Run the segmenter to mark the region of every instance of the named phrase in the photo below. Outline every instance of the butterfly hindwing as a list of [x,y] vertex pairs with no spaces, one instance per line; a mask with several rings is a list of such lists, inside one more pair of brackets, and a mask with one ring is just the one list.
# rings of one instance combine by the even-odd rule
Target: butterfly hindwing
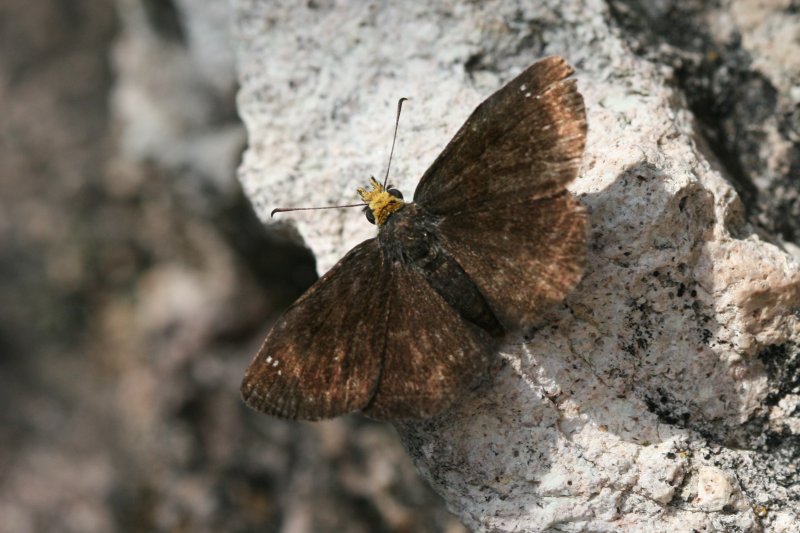
[[415,201],[431,213],[442,215],[491,205],[498,206],[521,197],[538,198],[557,193],[576,176],[585,144],[586,124],[584,104],[574,79],[565,79],[574,71],[562,57],[549,57],[535,63],[479,105],[440,155],[422,177],[414,195]]
[[461,397],[466,390],[475,385],[487,374],[493,341],[484,332],[466,322],[427,282],[422,274],[412,267],[396,262],[392,268],[392,287],[382,371],[375,396],[364,412],[368,416],[381,419],[402,420],[428,418],[440,413]]
[[391,276],[376,239],[370,239],[356,246],[288,309],[272,328],[260,350],[248,368],[242,384],[242,395],[246,403],[255,409],[275,416],[310,420],[334,417],[364,408],[373,396],[380,373],[381,356],[384,349],[387,312],[386,302],[390,298]]
[[492,341],[487,335],[464,321],[427,282],[420,273],[398,262],[385,264],[376,239],[358,245],[297,301],[276,323],[246,373],[242,387],[242,394],[247,404],[260,411],[279,417],[313,420],[332,417],[359,410],[374,418],[397,420],[427,418],[441,412],[486,374]]
[[509,330],[536,323],[542,311],[553,304],[559,302],[580,279],[584,268],[586,244],[586,213],[570,193],[565,190],[555,196],[506,204],[500,209],[483,209],[459,213],[443,218],[437,229],[437,234],[443,245],[474,282],[503,326]]

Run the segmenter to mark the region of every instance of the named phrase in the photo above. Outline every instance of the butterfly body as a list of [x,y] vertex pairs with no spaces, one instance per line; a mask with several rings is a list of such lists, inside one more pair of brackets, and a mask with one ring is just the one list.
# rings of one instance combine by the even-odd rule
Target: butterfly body
[[360,411],[373,418],[399,420],[428,418],[443,412],[486,376],[498,338],[505,332],[538,322],[543,310],[562,300],[582,276],[586,246],[586,213],[565,187],[578,173],[586,135],[585,109],[570,67],[562,57],[548,57],[533,64],[478,106],[422,177],[409,204],[398,191],[371,179],[371,189],[359,188],[367,218],[378,226],[378,235],[357,245],[288,309],[275,324],[245,374],[241,393],[248,406],[278,417],[315,420]]
[[428,285],[468,322],[494,337],[500,337],[505,331],[492,312],[486,301],[474,283],[441,243],[437,236],[437,225],[441,217],[428,213],[416,203],[408,203],[387,218],[383,225],[379,226],[378,239],[385,260],[396,263],[398,268],[407,268],[412,269],[424,277]]

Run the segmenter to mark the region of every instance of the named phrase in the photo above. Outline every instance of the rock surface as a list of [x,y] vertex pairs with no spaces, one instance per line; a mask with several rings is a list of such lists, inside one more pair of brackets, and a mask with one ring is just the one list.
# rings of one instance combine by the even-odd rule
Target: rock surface
[[[397,427],[418,467],[466,525],[475,531],[795,531],[799,529],[800,478],[794,465],[800,453],[797,377],[800,365],[800,268],[791,244],[779,245],[767,232],[795,224],[787,219],[758,225],[766,212],[787,216],[796,204],[769,212],[769,202],[743,204],[732,185],[731,160],[721,159],[707,133],[712,126],[723,132],[744,117],[703,125],[690,110],[671,54],[652,48],[645,57],[634,54],[626,39],[635,33],[619,26],[620,12],[597,0],[570,1],[412,4],[406,5],[314,3],[305,5],[244,0],[235,3],[241,89],[238,106],[249,132],[249,144],[239,176],[264,221],[275,206],[351,204],[356,186],[383,172],[390,143],[395,101],[401,96],[412,98],[403,115],[391,181],[408,195],[424,170],[476,105],[511,76],[541,56],[559,53],[573,63],[587,106],[590,131],[582,172],[571,189],[590,210],[591,238],[587,275],[563,305],[548,312],[548,326],[509,338],[500,353],[506,364],[485,389],[442,418]],[[324,272],[354,244],[375,233],[361,213],[343,209],[286,215],[279,223],[303,237]],[[753,141],[730,144],[728,150],[759,168],[782,169],[797,156],[790,131],[788,140],[769,136],[757,153],[743,152]],[[758,60],[739,69],[768,69],[778,60],[751,47]],[[794,80],[774,85],[783,102],[793,98]],[[759,190],[761,200],[779,189],[767,185]],[[796,187],[796,174],[782,174],[787,186]],[[772,5],[774,19],[785,6]]]

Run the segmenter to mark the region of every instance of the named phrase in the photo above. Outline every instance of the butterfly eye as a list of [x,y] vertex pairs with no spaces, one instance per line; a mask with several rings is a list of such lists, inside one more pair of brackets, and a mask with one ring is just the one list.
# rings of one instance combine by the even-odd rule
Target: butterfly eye
[[368,206],[364,208],[364,212],[367,219],[371,224],[375,224],[375,219],[373,214],[369,207]]
[[387,190],[388,193],[393,196],[402,200],[403,199],[403,195],[402,194],[399,190],[392,188],[391,188]]

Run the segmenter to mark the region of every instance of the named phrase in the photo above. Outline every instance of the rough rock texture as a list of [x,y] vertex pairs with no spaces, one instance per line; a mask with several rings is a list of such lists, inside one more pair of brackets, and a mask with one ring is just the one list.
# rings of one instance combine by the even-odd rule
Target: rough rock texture
[[[249,145],[239,176],[265,221],[274,206],[351,203],[356,185],[383,172],[390,142],[394,104],[399,96],[411,97],[402,122],[391,182],[407,192],[477,103],[537,57],[560,53],[576,66],[591,129],[582,174],[571,189],[591,211],[591,241],[587,275],[563,306],[548,312],[548,326],[509,338],[500,355],[507,363],[485,389],[442,418],[397,428],[420,469],[468,527],[477,531],[797,531],[800,527],[800,478],[796,470],[800,439],[800,270],[798,258],[755,232],[780,231],[784,238],[794,239],[796,203],[788,193],[774,200],[770,196],[796,187],[797,140],[784,113],[795,113],[796,72],[777,65],[798,44],[791,37],[800,25],[781,16],[796,12],[778,2],[762,8],[736,2],[737,24],[749,28],[752,39],[739,42],[754,58],[752,64],[724,56],[741,73],[772,73],[776,99],[763,104],[762,97],[733,83],[725,95],[732,108],[720,119],[692,114],[692,74],[674,69],[674,50],[649,49],[644,59],[631,48],[620,7],[637,8],[637,3],[614,3],[614,11],[599,0],[417,4],[280,3],[244,0],[235,2],[241,88],[238,106],[249,131]],[[296,229],[316,255],[320,272],[327,269],[349,248],[374,232],[358,210],[335,210],[288,214],[280,224]],[[751,17],[780,22],[768,54],[758,51],[773,30],[753,28]],[[729,138],[709,136],[709,131],[738,133],[754,112],[763,113],[764,125]],[[744,205],[730,183],[742,187],[743,178],[759,184]],[[648,12],[656,22],[669,2],[659,2]],[[653,32],[646,19],[632,20],[638,32]],[[705,15],[726,13],[724,2]]]
[[800,4],[791,0],[771,0],[755,2],[744,0],[707,1],[697,0],[646,2],[616,0],[609,3],[616,20],[630,32],[624,38],[638,52],[675,68],[675,75],[689,106],[699,121],[698,128],[725,170],[726,175],[745,201],[751,218],[771,233],[793,242],[800,241],[800,53]]

